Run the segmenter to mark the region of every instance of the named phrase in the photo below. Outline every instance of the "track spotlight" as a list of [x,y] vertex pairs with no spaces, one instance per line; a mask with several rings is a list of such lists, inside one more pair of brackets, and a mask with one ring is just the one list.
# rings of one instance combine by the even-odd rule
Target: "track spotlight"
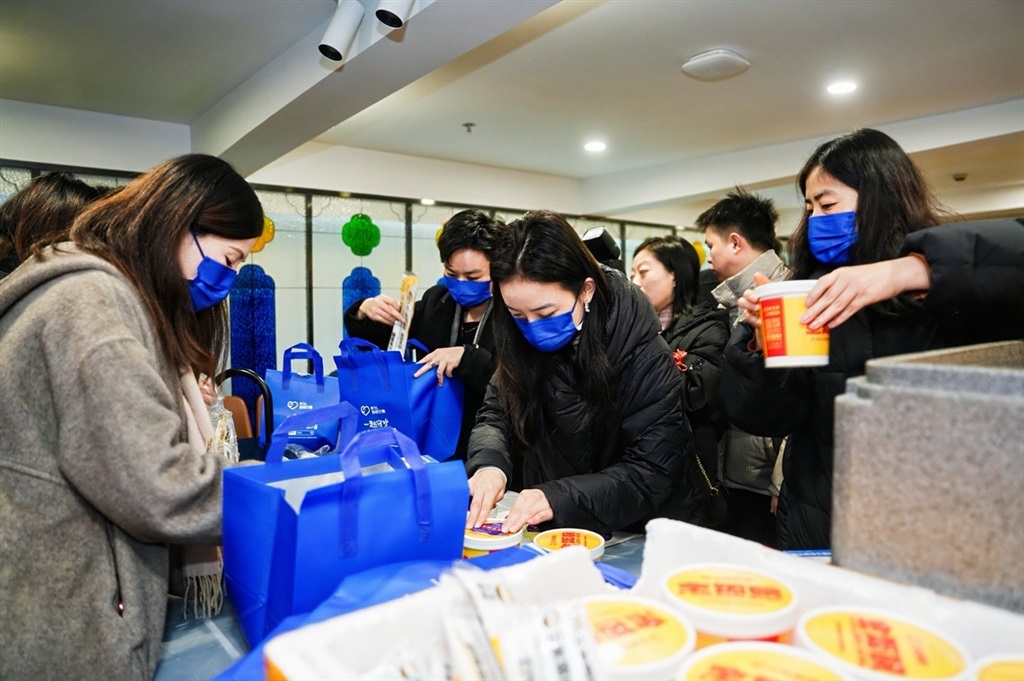
[[337,9],[319,45],[319,50],[322,55],[330,60],[338,62],[342,61],[349,52],[364,14],[363,5],[357,0],[339,0]]
[[397,29],[404,26],[410,15],[415,0],[382,0],[375,12],[377,19],[391,29]]

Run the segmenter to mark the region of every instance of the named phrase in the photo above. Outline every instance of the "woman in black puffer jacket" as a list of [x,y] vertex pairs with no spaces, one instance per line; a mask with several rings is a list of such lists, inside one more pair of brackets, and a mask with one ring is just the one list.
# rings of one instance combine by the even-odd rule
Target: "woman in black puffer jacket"
[[[645,294],[658,314],[662,335],[673,353],[678,377],[682,383],[681,406],[692,430],[707,486],[718,488],[718,445],[728,426],[720,396],[722,355],[729,336],[729,317],[726,308],[714,309],[695,306],[698,290],[699,255],[691,244],[675,236],[648,238],[639,245],[633,255],[631,279]],[[709,520],[714,526],[724,523],[724,516]]]
[[607,535],[616,530],[641,530],[648,519],[661,516],[701,523],[706,512],[707,496],[696,465],[690,433],[680,409],[680,385],[670,353],[648,301],[620,272],[600,266],[565,219],[557,213],[540,210],[510,224],[510,242],[496,254],[491,266],[495,308],[494,317],[499,363],[470,438],[468,468],[472,501],[467,526],[479,526],[507,488],[520,491],[503,527],[513,533],[524,525],[588,528]]
[[869,359],[940,348],[1024,337],[1024,225],[1014,219],[940,225],[941,212],[919,169],[893,139],[876,130],[862,129],[823,144],[806,163],[797,180],[808,210],[789,243],[795,279],[819,279],[808,296],[809,309],[803,321],[813,328],[830,328],[830,363],[823,368],[766,369],[753,329],[760,326],[757,294],[748,290],[739,302],[746,324],[738,324],[727,347],[723,381],[730,418],[745,431],[764,436],[790,435],[783,464],[784,476],[777,516],[780,548],[830,548],[831,527],[835,397],[844,392],[847,378],[863,374]]

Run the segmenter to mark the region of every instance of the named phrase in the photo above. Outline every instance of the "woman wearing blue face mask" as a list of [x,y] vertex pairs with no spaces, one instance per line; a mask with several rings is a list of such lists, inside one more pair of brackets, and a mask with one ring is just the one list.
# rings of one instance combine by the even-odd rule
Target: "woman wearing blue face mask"
[[495,302],[494,321],[500,361],[470,439],[468,467],[472,500],[467,526],[479,526],[508,488],[520,492],[502,527],[511,533],[526,525],[586,528],[606,534],[626,528],[641,530],[646,520],[660,515],[700,523],[708,505],[688,430],[680,410],[680,384],[669,348],[659,335],[660,323],[646,297],[619,272],[599,265],[563,216],[540,210],[510,224],[510,244],[491,261],[491,272]]
[[776,517],[781,548],[828,548],[830,544],[832,488],[834,398],[845,390],[846,378],[863,374],[868,359],[906,353],[1024,336],[1024,225],[1014,219],[939,225],[944,215],[917,167],[893,139],[877,130],[862,129],[819,146],[800,172],[798,182],[807,210],[790,242],[790,262],[796,279],[818,279],[806,301],[810,309],[800,320],[815,329],[827,324],[830,330],[830,364],[816,369],[766,370],[754,330],[759,328],[758,297],[751,289],[739,301],[746,323],[738,326],[727,348],[723,390],[730,416],[737,425],[757,435],[790,437],[783,462],[785,476]]
[[[422,365],[415,377],[432,372],[440,385],[447,378],[455,377],[462,381],[464,389],[463,423],[454,457],[465,459],[467,443],[476,412],[482,403],[485,389],[495,369],[494,337],[491,325],[491,286],[490,263],[502,242],[505,226],[501,221],[477,210],[464,210],[451,217],[443,227],[437,243],[444,269],[444,277],[440,283],[427,289],[414,308],[409,337],[422,343],[429,352],[418,360]],[[371,341],[379,347],[387,347],[394,321],[403,320],[398,303],[391,296],[383,295],[357,301],[345,312],[344,322],[349,335]]]
[[226,298],[233,275],[262,231],[263,211],[254,191],[227,163],[208,155],[187,155],[167,161],[116,192],[94,202],[75,218],[68,240],[37,251],[0,284],[0,422],[0,607],[5,621],[0,633],[0,678],[152,678],[161,649],[170,572],[170,544],[218,544],[221,538],[222,472],[227,461],[212,449],[213,429],[194,377],[199,370],[212,375],[224,358],[227,333]]

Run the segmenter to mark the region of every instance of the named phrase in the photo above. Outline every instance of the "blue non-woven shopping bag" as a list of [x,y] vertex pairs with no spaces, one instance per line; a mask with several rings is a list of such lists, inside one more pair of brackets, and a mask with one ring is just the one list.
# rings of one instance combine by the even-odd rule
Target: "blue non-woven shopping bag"
[[224,508],[223,539],[226,586],[249,645],[254,645],[288,616],[310,612],[332,593],[345,576],[391,563],[415,560],[453,560],[461,557],[468,489],[464,465],[459,461],[427,464],[413,441],[392,428],[357,433],[338,453],[292,461],[282,461],[288,430],[319,420],[342,420],[341,441],[353,431],[355,409],[345,402],[292,416],[276,429],[264,465],[229,468],[224,473]]
[[358,432],[381,428],[395,428],[415,441],[422,453],[440,461],[447,459],[455,452],[462,423],[463,391],[461,380],[447,377],[440,387],[435,376],[431,371],[415,379],[412,375],[423,366],[404,359],[399,351],[382,351],[370,341],[350,337],[339,344],[340,354],[335,357],[340,398],[353,404],[359,412]]
[[[324,375],[323,361],[321,356],[310,344],[298,343],[286,349],[283,355],[282,370],[266,370],[264,380],[273,398],[273,422],[279,424],[293,414],[335,404],[340,401],[336,377]],[[338,438],[338,427],[336,423],[319,423],[306,428],[299,428],[288,433],[288,442],[300,445],[307,450],[314,451],[326,445],[333,447]],[[313,374],[294,373],[291,363],[296,360],[311,361],[313,365]],[[261,431],[261,443],[267,445],[271,434]]]

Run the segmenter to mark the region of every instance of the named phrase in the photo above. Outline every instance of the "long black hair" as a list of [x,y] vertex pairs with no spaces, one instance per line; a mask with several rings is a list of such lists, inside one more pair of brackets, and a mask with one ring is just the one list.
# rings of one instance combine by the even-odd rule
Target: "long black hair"
[[557,284],[579,297],[588,278],[595,282],[594,295],[578,338],[572,365],[580,393],[587,402],[586,424],[590,423],[612,399],[614,390],[614,372],[605,350],[605,331],[611,293],[601,267],[563,216],[551,211],[534,211],[509,224],[507,245],[498,251],[491,263],[494,304],[493,319],[498,358],[495,380],[499,400],[507,423],[520,441],[528,445],[534,444],[542,430],[545,386],[551,374],[550,367],[554,356],[573,351],[568,347],[551,354],[539,352],[522,335],[508,311],[502,296],[502,285],[512,279]]
[[698,281],[700,266],[699,256],[692,244],[676,236],[656,236],[647,238],[635,249],[633,257],[644,250],[648,250],[674,277],[674,287],[672,304],[673,318],[688,314],[695,304],[699,288]]
[[[851,252],[850,265],[873,263],[897,257],[905,236],[912,232],[939,224],[944,212],[920,171],[902,148],[891,137],[877,130],[863,128],[820,145],[805,164],[798,177],[799,194],[804,197],[808,175],[817,168],[858,192],[855,222],[859,237]],[[809,212],[805,213],[790,241],[790,260],[796,280],[808,278],[823,266],[810,251],[807,232]]]

